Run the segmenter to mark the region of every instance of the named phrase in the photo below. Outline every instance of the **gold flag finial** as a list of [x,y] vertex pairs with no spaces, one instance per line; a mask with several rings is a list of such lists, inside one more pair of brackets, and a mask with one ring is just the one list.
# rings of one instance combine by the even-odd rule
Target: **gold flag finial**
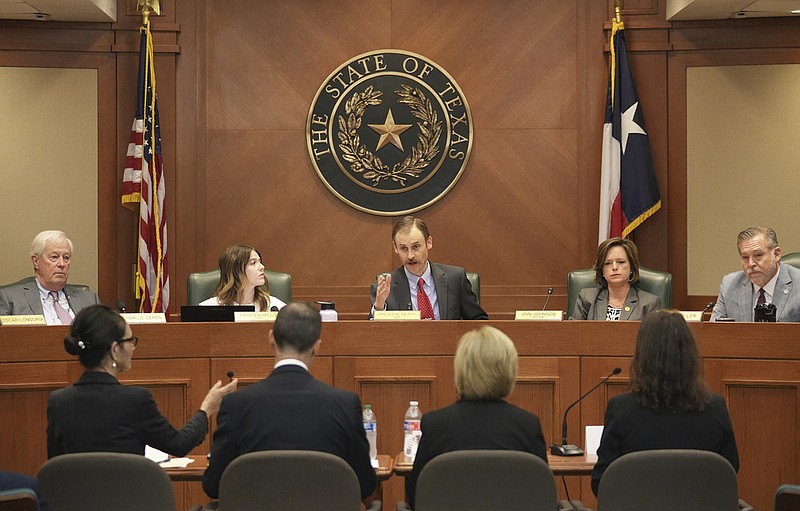
[[156,15],[160,15],[160,0],[137,0],[137,10],[141,10],[143,19],[143,24],[146,24],[149,18],[151,12],[155,13]]
[[617,24],[621,23],[621,0],[616,0],[615,3],[615,18]]

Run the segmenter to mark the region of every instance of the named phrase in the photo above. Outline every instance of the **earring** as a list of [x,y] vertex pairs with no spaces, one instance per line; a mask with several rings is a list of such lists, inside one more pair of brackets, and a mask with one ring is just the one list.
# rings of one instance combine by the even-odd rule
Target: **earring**
[[112,359],[112,368],[116,369],[117,365],[116,361]]

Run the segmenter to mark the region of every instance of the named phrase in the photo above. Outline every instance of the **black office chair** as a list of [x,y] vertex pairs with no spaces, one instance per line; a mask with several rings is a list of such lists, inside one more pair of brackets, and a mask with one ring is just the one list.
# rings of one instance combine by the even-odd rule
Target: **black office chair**
[[[206,272],[191,273],[188,277],[187,282],[187,299],[188,305],[197,305],[201,302],[213,296],[220,278],[220,271],[217,269]],[[280,299],[286,303],[292,302],[292,278],[290,274],[275,271],[265,270],[265,274],[269,284],[270,294]]]
[[[340,457],[327,453],[314,451],[283,450],[253,452],[239,456],[226,468],[220,480],[219,495],[219,509],[231,511],[253,511],[272,510],[291,511],[298,510],[359,511],[361,503],[360,484],[353,469]],[[368,511],[379,511],[382,507],[380,501],[374,501]]]
[[[639,270],[639,281],[636,285],[638,288],[648,292],[660,298],[663,308],[672,308],[672,274],[640,267]],[[588,287],[596,287],[597,285],[594,280],[595,274],[595,270],[591,269],[581,269],[569,271],[567,286],[567,317],[572,318],[577,297],[581,290]]]
[[752,507],[739,499],[736,472],[728,461],[720,455],[709,451],[695,450],[668,449],[642,451],[626,454],[612,462],[602,476],[598,491],[598,511],[675,511],[679,510],[752,511]]
[[796,511],[800,510],[800,485],[794,485],[786,484],[779,487],[776,492],[775,499],[775,504],[774,511]]
[[[417,484],[414,511],[482,511],[489,510],[518,511],[549,511],[574,509],[567,501],[558,502],[553,473],[542,459],[530,453],[510,450],[463,450],[441,454],[426,464],[419,476]],[[397,511],[409,511],[407,503],[401,502],[397,504]]]
[[20,488],[0,491],[0,511],[37,511],[38,507],[38,500],[34,491],[29,488]]
[[165,470],[152,461],[141,455],[123,453],[92,452],[60,455],[50,459],[40,468],[37,475],[40,495],[47,504],[49,511],[175,511],[175,501],[171,481]]
[[793,253],[782,254],[780,262],[783,263],[788,264],[796,268],[800,269],[800,252],[791,252]]
[[[466,276],[470,284],[473,291],[476,295],[478,303],[480,303],[480,277],[479,273],[466,271]],[[376,275],[376,281],[378,277],[389,275],[389,272],[382,272]]]

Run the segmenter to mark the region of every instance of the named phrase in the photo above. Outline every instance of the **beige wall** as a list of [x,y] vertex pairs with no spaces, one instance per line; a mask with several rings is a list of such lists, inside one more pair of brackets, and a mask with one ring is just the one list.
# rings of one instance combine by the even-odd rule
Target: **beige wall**
[[717,294],[722,275],[740,269],[735,241],[737,233],[750,225],[762,225],[775,228],[783,253],[800,251],[800,224],[798,220],[798,194],[800,184],[800,65],[760,65],[754,66],[695,67],[687,70],[687,128],[688,290],[689,295]]
[[37,232],[47,229],[59,229],[65,231],[75,246],[74,260],[71,269],[70,282],[87,284],[96,290],[98,281],[97,226],[97,118],[97,72],[91,69],[0,67],[0,159],[0,200],[2,215],[0,226],[0,283],[9,283],[31,274],[30,243]]

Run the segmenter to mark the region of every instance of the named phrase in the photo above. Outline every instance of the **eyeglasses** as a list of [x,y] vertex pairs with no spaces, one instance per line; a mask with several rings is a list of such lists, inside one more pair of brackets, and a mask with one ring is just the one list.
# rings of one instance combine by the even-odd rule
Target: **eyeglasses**
[[117,341],[118,343],[127,342],[131,342],[134,347],[135,347],[139,344],[138,343],[139,340],[137,336],[132,336],[130,337],[121,339]]

